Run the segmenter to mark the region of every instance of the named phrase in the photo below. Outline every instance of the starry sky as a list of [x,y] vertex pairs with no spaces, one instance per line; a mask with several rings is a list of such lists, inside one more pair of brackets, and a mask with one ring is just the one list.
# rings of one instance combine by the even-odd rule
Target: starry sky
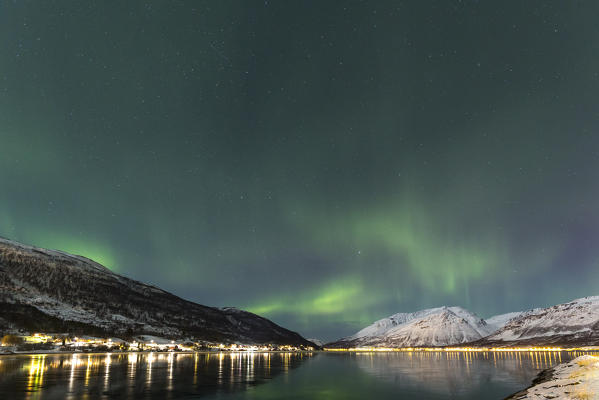
[[336,339],[390,314],[443,305],[460,305],[484,317],[599,294],[599,46],[598,1],[249,1],[0,1],[0,236],[87,256],[126,276],[157,285],[189,300],[212,306],[236,306],[265,316],[308,337]]

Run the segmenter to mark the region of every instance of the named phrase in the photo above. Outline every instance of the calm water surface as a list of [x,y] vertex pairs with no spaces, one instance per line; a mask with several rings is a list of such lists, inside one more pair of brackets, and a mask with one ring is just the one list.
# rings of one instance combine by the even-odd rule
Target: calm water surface
[[403,352],[399,353],[200,353],[193,354],[149,353],[0,356],[0,399],[193,399],[197,398],[230,400],[241,399],[457,399],[500,399],[527,386],[539,371],[562,361],[566,361],[582,353],[553,352],[525,353],[486,353]]

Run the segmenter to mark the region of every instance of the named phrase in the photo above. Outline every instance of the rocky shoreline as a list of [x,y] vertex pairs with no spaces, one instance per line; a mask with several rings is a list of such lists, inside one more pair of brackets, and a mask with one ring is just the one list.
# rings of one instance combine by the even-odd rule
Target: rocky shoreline
[[539,373],[532,381],[531,385],[524,389],[504,399],[505,400],[511,400],[522,399],[526,398],[529,389],[535,386],[552,380],[555,368],[556,367],[552,367],[544,370]]
[[599,399],[599,357],[595,356],[585,355],[570,361],[542,371],[537,376],[532,382],[531,386],[508,397],[504,400],[549,399],[557,398],[594,399]]

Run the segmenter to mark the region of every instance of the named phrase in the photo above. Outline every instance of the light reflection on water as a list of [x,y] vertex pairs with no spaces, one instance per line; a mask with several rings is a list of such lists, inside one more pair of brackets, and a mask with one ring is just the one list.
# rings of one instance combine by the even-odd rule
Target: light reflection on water
[[427,352],[345,352],[321,354],[304,364],[285,379],[276,379],[267,385],[259,386],[221,398],[228,399],[312,399],[316,398],[343,399],[501,399],[528,386],[539,371],[583,354],[582,352],[456,352]]
[[296,399],[329,398],[350,399],[373,398],[469,399],[484,398],[502,398],[529,385],[533,377],[541,370],[586,353],[580,352],[406,352],[372,353],[239,353],[133,353],[0,356],[0,398],[39,400],[68,399],[106,399],[115,398],[146,399],[216,398],[229,399],[289,398]]
[[[503,397],[513,392],[528,386],[537,372],[559,363],[562,357],[561,352],[407,352],[399,356],[394,353],[387,353],[380,356],[372,353],[365,354],[357,353],[355,357],[360,369],[381,381],[415,391],[422,387],[426,387],[431,396],[444,398],[477,398],[471,394],[487,391],[493,391],[493,387],[497,387],[498,399],[503,387],[513,386],[514,390],[503,391]],[[570,355],[566,353],[565,358],[570,359]]]
[[270,379],[275,375],[286,373],[303,361],[311,357],[310,353],[241,353],[137,353],[18,355],[0,357],[0,398],[40,400],[44,399],[145,398],[149,399],[180,398],[190,398],[242,390]]

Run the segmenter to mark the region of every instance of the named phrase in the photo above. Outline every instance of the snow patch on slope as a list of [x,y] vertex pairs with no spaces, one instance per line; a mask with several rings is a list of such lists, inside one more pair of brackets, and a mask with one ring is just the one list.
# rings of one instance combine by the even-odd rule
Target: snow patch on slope
[[492,328],[494,332],[502,328],[510,321],[523,315],[526,312],[519,311],[517,312],[512,312],[493,316],[485,320],[488,326]]

